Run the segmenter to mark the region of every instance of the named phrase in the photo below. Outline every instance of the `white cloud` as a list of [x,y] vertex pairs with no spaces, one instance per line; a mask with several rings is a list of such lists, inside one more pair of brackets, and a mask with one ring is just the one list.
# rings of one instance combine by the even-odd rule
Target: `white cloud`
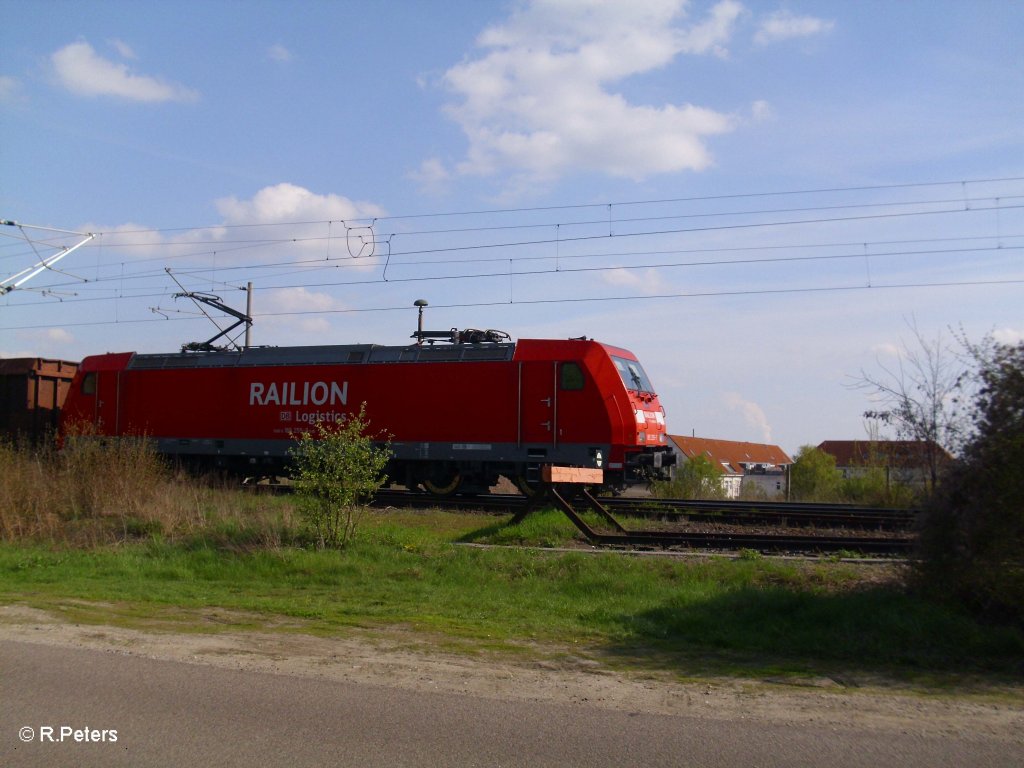
[[223,217],[225,225],[256,224],[269,224],[311,221],[350,221],[370,219],[384,215],[384,210],[375,204],[353,201],[343,196],[333,194],[318,195],[305,188],[289,183],[282,183],[259,190],[250,200],[240,200],[233,196],[217,200],[215,205]]
[[[101,233],[89,247],[102,248],[114,248],[128,259],[153,256],[162,253],[166,242],[161,233],[141,224],[135,223],[126,223],[118,225],[106,225],[90,222],[80,226],[79,231]],[[71,270],[70,265],[64,268]]]
[[76,353],[70,354],[67,348],[77,340],[67,329],[56,327],[47,328],[16,331],[14,335],[17,339],[16,343],[23,345],[22,349],[6,349],[0,348],[0,359],[7,359],[31,357],[46,357],[64,359],[72,358],[77,360]]
[[[185,230],[171,236],[140,224],[105,225],[92,223],[81,226],[82,231],[102,233],[93,247],[114,249],[127,260],[160,257],[171,259],[188,257],[186,262],[170,261],[175,270],[183,263],[192,265],[214,262],[231,262],[234,257],[259,260],[271,253],[276,261],[307,257],[312,252],[331,258],[371,255],[380,244],[374,241],[373,219],[387,214],[380,206],[334,194],[320,195],[289,182],[262,188],[248,200],[232,196],[213,201],[221,216],[221,223],[209,227]],[[220,247],[219,243],[232,237],[232,227],[241,226],[252,244],[244,248]],[[266,239],[267,246],[259,246],[260,239]]]
[[138,56],[129,44],[119,39],[112,39],[108,42],[112,45],[122,58],[133,60],[137,60]]
[[268,50],[267,55],[271,60],[279,62],[289,62],[292,58],[291,52],[284,46],[280,44],[273,44]]
[[74,341],[74,336],[64,328],[49,328],[43,330],[41,333],[42,338],[51,343],[58,344],[67,344]]
[[430,158],[423,161],[418,169],[409,173],[408,177],[419,185],[422,190],[435,193],[443,191],[447,188],[451,175],[442,162],[437,158]]
[[900,358],[904,355],[902,349],[898,344],[890,342],[886,342],[874,345],[869,349],[877,358],[885,357]]
[[[384,246],[379,242],[373,225],[374,219],[386,215],[385,210],[376,204],[353,200],[337,194],[318,194],[298,185],[285,182],[259,189],[249,200],[231,196],[216,200],[214,204],[223,219],[219,225],[199,230],[191,230],[175,239],[175,243],[183,247],[205,244],[211,255],[217,248],[217,242],[232,238],[232,227],[245,226],[246,236],[254,242],[264,238],[272,245],[275,259],[308,258],[309,254],[320,254],[327,258],[369,257],[380,254]],[[248,258],[254,257],[259,251],[255,245],[238,252]],[[229,247],[220,254],[230,259],[235,251]],[[367,268],[375,263],[367,259]]]
[[641,285],[641,280],[635,272],[629,269],[623,268],[608,270],[602,274],[602,279],[607,283],[611,285],[635,287]]
[[20,89],[20,83],[17,78],[12,76],[0,75],[0,102],[12,100]]
[[744,10],[742,4],[733,0],[723,0],[712,8],[706,21],[691,28],[680,37],[683,43],[681,51],[692,54],[701,54],[710,53],[723,58],[729,54],[725,44],[731,35],[735,23]]
[[325,311],[343,309],[343,305],[327,293],[311,291],[304,287],[294,287],[290,288],[272,289],[262,294],[260,300],[262,310],[269,313],[287,313],[309,311]]
[[723,395],[723,400],[728,409],[740,413],[746,425],[758,431],[762,442],[770,443],[772,439],[772,431],[764,411],[757,403],[744,399],[740,394],[733,392],[728,392]]
[[326,318],[320,317],[303,317],[296,319],[289,319],[290,322],[282,327],[288,328],[290,325],[294,332],[290,328],[285,340],[286,343],[296,343],[296,333],[299,334],[299,339],[304,343],[317,343],[318,338],[312,338],[302,339],[302,335],[313,337],[322,337],[328,333],[332,328],[331,324]]
[[338,311],[345,308],[344,303],[324,292],[312,291],[303,287],[262,290],[256,292],[254,304],[254,334],[258,332],[262,343],[280,342],[289,344],[304,343],[314,343],[314,340],[302,338],[306,336],[322,337],[331,331],[331,325],[328,318],[309,313]]
[[775,113],[771,105],[766,100],[755,100],[751,106],[751,116],[755,122],[763,122],[775,119]]
[[1024,330],[1009,328],[1003,328],[993,331],[992,336],[995,341],[1001,344],[1014,345],[1024,342]]
[[617,268],[602,272],[601,275],[604,282],[610,285],[633,288],[647,294],[657,293],[663,289],[665,284],[662,278],[655,269],[646,269],[642,270],[622,268]]
[[597,3],[574,0],[535,0],[498,25],[486,29],[477,41],[484,54],[449,68],[442,80],[460,101],[446,106],[446,113],[460,125],[470,142],[466,157],[457,167],[459,174],[490,175],[508,171],[536,180],[551,180],[571,171],[591,171],[638,180],[656,174],[707,168],[712,162],[705,138],[732,130],[732,117],[708,108],[685,103],[657,106],[634,104],[610,88],[621,80],[666,66],[680,53],[722,55],[742,6],[733,0],[724,0],[713,7],[705,21],[687,27],[680,23],[686,6],[685,0],[638,0],[628,3]]
[[763,18],[754,38],[755,44],[766,45],[794,38],[807,37],[828,33],[834,28],[836,22],[809,16],[798,16],[789,11],[783,10],[769,15]]
[[[193,101],[199,97],[197,92],[184,86],[154,77],[132,73],[127,65],[102,58],[85,40],[65,46],[51,55],[51,61],[59,83],[73,93],[84,96],[111,96],[144,102]],[[124,44],[116,40],[115,45],[124,54],[125,49],[134,55]]]

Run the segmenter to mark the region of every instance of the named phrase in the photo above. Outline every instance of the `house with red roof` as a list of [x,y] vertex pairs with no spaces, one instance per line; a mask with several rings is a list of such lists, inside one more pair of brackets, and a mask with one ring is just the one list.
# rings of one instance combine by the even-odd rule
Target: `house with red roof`
[[867,468],[880,467],[885,469],[887,480],[905,485],[916,486],[929,485],[933,482],[932,469],[939,471],[954,459],[944,448],[932,441],[896,440],[827,440],[816,446],[820,450],[836,458],[836,467],[845,478],[854,477],[864,473]]
[[738,498],[745,487],[757,486],[770,498],[786,494],[786,473],[793,460],[778,446],[774,445],[716,439],[669,435],[679,463],[697,456],[703,455],[722,471],[722,486],[728,498]]

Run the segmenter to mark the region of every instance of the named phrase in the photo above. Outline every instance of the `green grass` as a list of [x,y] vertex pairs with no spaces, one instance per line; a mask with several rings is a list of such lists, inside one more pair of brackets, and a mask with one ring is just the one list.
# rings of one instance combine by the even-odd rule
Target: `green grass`
[[865,584],[863,566],[832,562],[801,564],[765,558],[684,560],[515,548],[460,547],[456,542],[562,545],[572,541],[575,529],[557,512],[535,514],[516,527],[506,527],[503,520],[436,510],[428,512],[369,512],[354,543],[345,551],[321,551],[292,544],[266,546],[264,531],[233,520],[173,539],[157,537],[87,548],[22,542],[0,544],[0,600],[73,612],[76,620],[138,624],[166,622],[187,630],[201,613],[213,609],[237,613],[246,626],[281,626],[315,633],[344,634],[358,628],[403,628],[446,647],[540,655],[573,652],[625,668],[667,672],[689,677],[710,674],[774,675],[853,674],[942,684],[969,679],[993,683],[1024,683],[1024,634],[1014,629],[982,626],[965,615],[915,599],[895,583]]
[[[0,445],[0,600],[57,611],[77,622],[194,632],[253,629],[335,635],[384,633],[424,647],[547,658],[582,656],[619,668],[690,677],[724,674],[751,676],[822,675],[919,682],[931,688],[978,682],[1024,690],[1024,636],[1020,629],[981,625],[968,615],[909,595],[896,579],[867,581],[868,567],[829,560],[801,565],[746,552],[737,559],[701,558],[682,560],[586,552],[590,549],[564,515],[551,510],[533,513],[514,527],[506,519],[439,510],[367,512],[353,543],[343,551],[317,550],[290,498],[264,496],[209,479],[201,482],[166,465],[143,439],[129,439],[108,446],[83,435],[67,439],[61,451]],[[629,527],[644,527],[644,521],[622,521]],[[485,549],[470,544],[505,545]],[[603,527],[592,515],[587,523]]]

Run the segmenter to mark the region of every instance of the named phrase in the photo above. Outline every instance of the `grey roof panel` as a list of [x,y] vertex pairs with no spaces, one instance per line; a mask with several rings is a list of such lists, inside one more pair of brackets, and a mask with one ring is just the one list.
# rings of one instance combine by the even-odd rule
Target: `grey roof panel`
[[515,343],[496,344],[416,345],[400,347],[390,347],[375,345],[339,345],[280,347],[257,347],[239,351],[190,352],[134,355],[127,367],[131,370],[277,366],[298,365],[326,365],[378,363],[413,362],[507,361],[513,359]]

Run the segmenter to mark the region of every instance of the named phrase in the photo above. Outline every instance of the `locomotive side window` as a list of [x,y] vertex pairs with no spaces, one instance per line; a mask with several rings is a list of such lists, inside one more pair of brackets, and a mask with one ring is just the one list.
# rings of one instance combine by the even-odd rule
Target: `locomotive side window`
[[583,371],[577,363],[573,362],[566,362],[561,364],[560,384],[561,390],[582,390],[584,387],[584,378]]
[[81,384],[81,393],[84,395],[95,395],[96,391],[96,372],[89,372],[83,378]]
[[627,389],[650,393],[654,392],[653,388],[646,374],[641,365],[637,362],[616,356],[611,357]]

